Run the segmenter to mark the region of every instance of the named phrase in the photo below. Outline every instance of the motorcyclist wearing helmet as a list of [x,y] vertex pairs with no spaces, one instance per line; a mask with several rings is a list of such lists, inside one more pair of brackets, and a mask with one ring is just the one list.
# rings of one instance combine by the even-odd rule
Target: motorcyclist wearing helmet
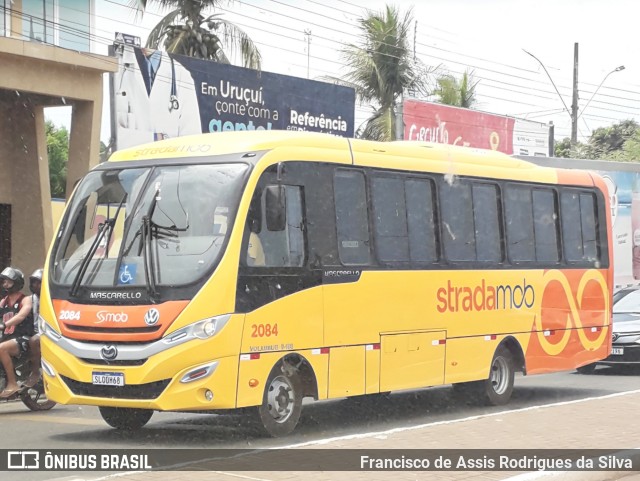
[[43,273],[43,269],[38,269],[33,272],[29,278],[29,288],[32,293],[31,297],[32,303],[32,311],[34,323],[34,334],[29,340],[29,351],[31,363],[31,371],[30,375],[23,385],[26,387],[32,387],[36,385],[40,378],[41,351],[40,348],[40,335],[38,331],[38,323],[40,300],[40,295]]
[[17,356],[22,352],[29,351],[29,339],[34,333],[34,325],[32,309],[32,298],[24,295],[21,291],[24,285],[24,275],[20,270],[12,267],[7,267],[0,274],[0,282],[7,293],[5,297],[0,300],[0,322],[5,336],[0,344],[0,361],[6,373],[6,384],[4,389],[0,394],[0,399],[7,399],[15,394],[20,390],[13,367],[12,356]]

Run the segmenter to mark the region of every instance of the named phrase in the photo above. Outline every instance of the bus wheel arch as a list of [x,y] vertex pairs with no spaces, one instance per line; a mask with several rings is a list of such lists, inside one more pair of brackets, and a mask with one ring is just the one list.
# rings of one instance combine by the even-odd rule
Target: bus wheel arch
[[317,379],[313,367],[305,357],[299,354],[291,354],[280,360],[293,366],[299,373],[303,386],[303,397],[311,397],[315,400],[318,400],[318,392]]
[[514,386],[515,375],[516,371],[526,372],[525,359],[521,346],[515,338],[508,337],[499,344],[494,352],[489,368],[489,373],[487,378],[483,380],[454,384],[454,391],[469,401],[478,401],[482,404],[499,406],[508,403],[511,397]]
[[499,346],[499,348],[503,346],[510,351],[513,359],[515,372],[520,372],[526,375],[526,360],[523,349],[518,341],[514,337],[510,336],[503,340]]
[[317,384],[315,374],[309,362],[302,356],[298,354],[289,354],[281,359],[273,366],[265,384],[262,402],[257,408],[257,417],[265,431],[273,437],[285,436],[293,431],[297,425],[301,414],[303,398],[309,396],[317,398]]

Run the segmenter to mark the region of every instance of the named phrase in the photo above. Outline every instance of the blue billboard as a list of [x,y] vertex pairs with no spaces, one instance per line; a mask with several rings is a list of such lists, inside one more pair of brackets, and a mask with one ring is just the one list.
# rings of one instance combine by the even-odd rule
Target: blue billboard
[[351,88],[328,83],[250,69],[125,45],[120,45],[116,52],[121,67],[112,80],[115,134],[118,149],[167,138],[199,133],[245,130],[297,130],[321,132],[347,137],[354,137],[355,90]]

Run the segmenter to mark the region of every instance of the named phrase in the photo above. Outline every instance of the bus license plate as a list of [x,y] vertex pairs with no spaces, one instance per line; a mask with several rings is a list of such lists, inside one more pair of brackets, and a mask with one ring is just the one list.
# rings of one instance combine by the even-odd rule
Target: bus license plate
[[624,347],[612,347],[611,355],[623,355],[624,353]]
[[92,372],[92,383],[95,385],[118,386],[124,386],[124,373],[104,372]]

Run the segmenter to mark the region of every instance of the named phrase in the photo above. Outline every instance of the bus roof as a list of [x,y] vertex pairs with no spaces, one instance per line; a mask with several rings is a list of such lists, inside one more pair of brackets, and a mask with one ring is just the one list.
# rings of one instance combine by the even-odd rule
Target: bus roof
[[378,142],[340,137],[321,133],[279,130],[263,130],[259,131],[240,131],[190,135],[141,145],[115,152],[110,158],[109,162],[196,157],[202,157],[274,150],[278,148],[293,148],[322,149],[345,152],[345,158],[357,165],[369,165],[366,159],[376,154],[383,154],[392,161],[378,167],[425,170],[424,161],[432,162],[431,167],[438,171],[455,164],[458,175],[486,175],[491,177],[521,179],[534,177],[543,182],[555,183],[562,178],[562,182],[573,184],[591,184],[591,177],[585,172],[575,170],[570,173],[557,168],[540,166],[496,151],[426,142],[410,141]]
[[257,131],[238,131],[202,134],[178,137],[137,146],[115,152],[108,160],[113,161],[141,160],[220,155],[270,150],[284,145],[291,147],[300,146],[330,149],[348,149],[348,138],[312,132],[295,132],[283,130],[261,130]]
[[523,160],[519,160],[502,153],[494,151],[426,142],[408,141],[382,142],[345,138],[323,133],[279,130],[263,131],[240,131],[202,134],[179,137],[141,145],[115,152],[108,161],[138,160],[218,155],[269,150],[284,146],[290,147],[301,146],[314,148],[337,149],[348,148],[350,142],[352,151],[361,153],[376,152],[385,152],[404,157],[425,158],[426,149],[430,160],[455,160],[459,162],[515,168],[536,168],[535,164]]

